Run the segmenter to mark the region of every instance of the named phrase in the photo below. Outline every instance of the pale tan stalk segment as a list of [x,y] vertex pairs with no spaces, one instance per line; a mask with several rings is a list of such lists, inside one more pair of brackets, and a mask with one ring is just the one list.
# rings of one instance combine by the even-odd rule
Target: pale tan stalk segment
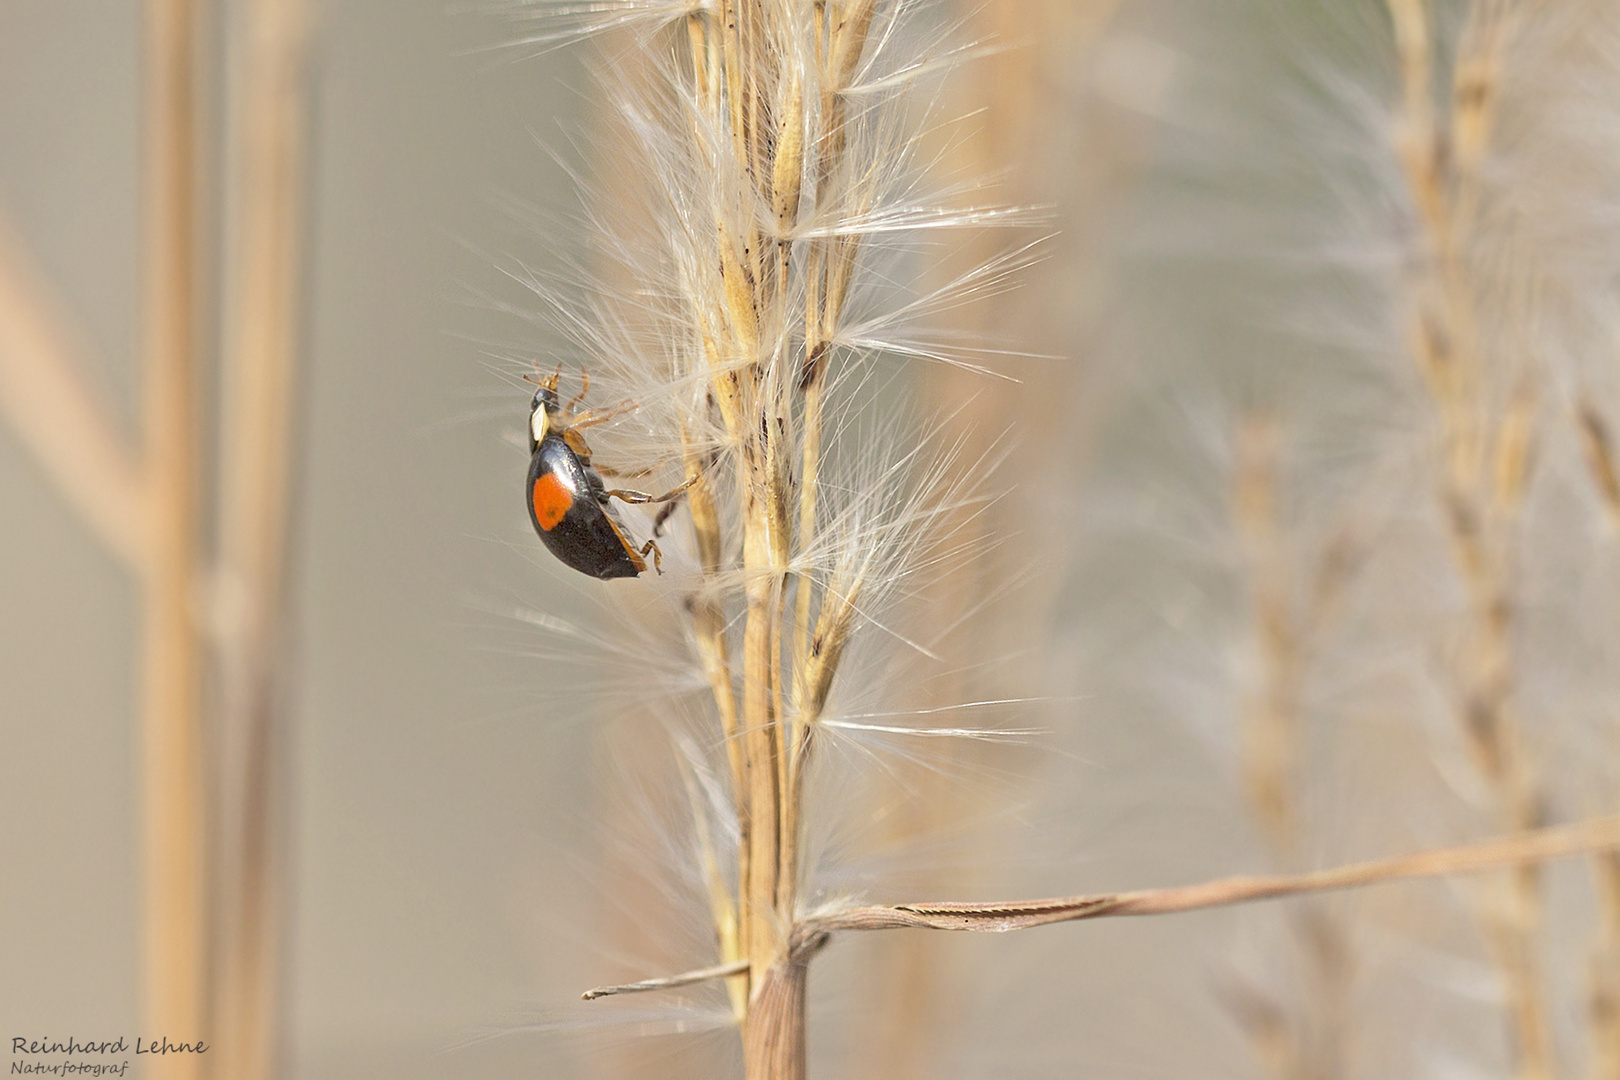
[[222,429],[226,434],[219,501],[219,578],[228,597],[218,620],[221,673],[221,862],[217,887],[221,896],[214,1024],[219,1074],[237,1080],[268,1080],[276,1070],[281,913],[286,892],[283,861],[287,747],[282,725],[281,660],[301,302],[308,111],[308,5],[306,0],[253,0],[246,12],[247,52],[240,120],[240,188],[230,205],[240,243],[234,259],[237,275],[223,365],[226,394]]
[[[203,1037],[205,1021],[207,914],[206,806],[199,682],[202,661],[196,613],[199,508],[197,378],[200,308],[196,259],[201,240],[198,170],[199,96],[197,56],[200,16],[196,0],[147,0],[145,15],[142,307],[144,379],[143,414],[151,555],[146,567],[142,657],[143,951],[145,1027],[181,1041]],[[155,1080],[189,1080],[201,1073],[198,1055],[166,1055],[147,1066]]]
[[748,1076],[778,1080],[805,1080],[807,1069],[805,1026],[806,1020],[808,959],[781,959],[767,970],[753,997],[749,1022],[744,1028],[744,1057]]
[[[805,279],[805,336],[803,361],[796,378],[802,397],[803,430],[799,462],[798,541],[801,555],[811,550],[816,536],[826,375],[848,285],[859,254],[858,236],[809,241]],[[784,874],[796,878],[804,772],[810,758],[814,729],[839,661],[852,606],[838,605],[832,626],[814,613],[828,604],[829,592],[811,574],[799,574],[793,622],[791,669],[794,714],[791,745],[785,754]],[[846,212],[869,201],[869,176],[852,177],[845,166],[848,137],[845,97],[859,64],[876,9],[876,0],[848,0],[847,4],[817,8],[815,54],[820,63],[820,135],[816,141],[815,184],[817,213]],[[846,583],[852,596],[859,586]]]

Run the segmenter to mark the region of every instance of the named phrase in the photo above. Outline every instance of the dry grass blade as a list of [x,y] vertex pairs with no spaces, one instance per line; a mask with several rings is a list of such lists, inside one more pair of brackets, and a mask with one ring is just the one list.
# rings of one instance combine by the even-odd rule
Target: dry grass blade
[[581,995],[582,1000],[594,1000],[609,996],[632,993],[675,988],[715,979],[726,978],[746,973],[750,964],[744,959],[671,976],[640,981],[634,983],[605,986],[588,990]]
[[1232,877],[1188,886],[1031,900],[983,903],[940,902],[858,907],[824,912],[807,917],[795,930],[795,941],[811,942],[834,931],[912,928],[985,932],[1000,932],[1099,917],[1159,915],[1413,879],[1477,873],[1620,848],[1620,818],[1601,818],[1573,825],[1525,832],[1470,845],[1432,850],[1296,875]]
[[[1537,830],[1456,847],[1435,849],[1294,875],[1236,876],[1185,886],[1064,897],[982,903],[945,901],[823,909],[797,922],[792,931],[793,958],[803,964],[837,931],[911,928],[996,933],[1093,918],[1161,915],[1403,881],[1471,874],[1620,849],[1620,816]],[[666,989],[732,976],[747,969],[743,960],[666,977],[594,989],[583,994],[585,1001],[616,994]]]

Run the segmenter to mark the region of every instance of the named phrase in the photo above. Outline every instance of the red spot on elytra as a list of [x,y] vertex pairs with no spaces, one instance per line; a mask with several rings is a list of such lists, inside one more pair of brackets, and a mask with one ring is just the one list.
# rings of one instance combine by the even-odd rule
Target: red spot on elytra
[[537,479],[533,486],[532,499],[536,519],[541,529],[548,531],[561,522],[573,504],[573,494],[554,473],[548,473]]

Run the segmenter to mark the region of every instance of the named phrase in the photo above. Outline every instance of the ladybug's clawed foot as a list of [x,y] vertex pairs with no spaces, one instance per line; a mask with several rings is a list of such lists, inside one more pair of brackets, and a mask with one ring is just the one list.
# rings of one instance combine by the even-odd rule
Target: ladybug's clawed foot
[[650,551],[654,561],[654,567],[657,574],[661,576],[663,573],[661,565],[661,552],[655,540],[649,540],[640,550],[640,554],[644,559]]

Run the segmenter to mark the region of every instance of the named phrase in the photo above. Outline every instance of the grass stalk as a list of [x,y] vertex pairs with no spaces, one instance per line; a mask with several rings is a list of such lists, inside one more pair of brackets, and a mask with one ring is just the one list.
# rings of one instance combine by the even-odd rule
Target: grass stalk
[[219,505],[219,576],[237,602],[220,627],[222,822],[228,833],[220,847],[220,914],[216,1030],[217,1074],[237,1080],[266,1080],[273,1075],[281,902],[286,890],[281,860],[285,759],[280,676],[301,294],[308,95],[307,83],[308,5],[302,0],[256,0],[247,8],[246,79],[240,129],[241,190],[232,211],[239,221],[238,283],[225,355],[224,458]]
[[[837,159],[847,140],[824,132],[827,116],[841,113],[840,88],[856,69],[875,0],[808,14],[758,0],[723,0],[716,8],[686,12],[680,27],[689,64],[682,93],[690,107],[687,151],[717,182],[711,220],[712,249],[697,260],[718,273],[690,297],[695,339],[701,343],[698,392],[682,420],[681,451],[700,575],[686,602],[691,636],[712,695],[726,755],[739,836],[735,898],[727,897],[717,865],[707,874],[723,968],[743,1030],[749,1077],[803,1075],[805,967],[788,954],[787,941],[797,901],[803,780],[811,727],[836,671],[851,608],[816,598],[828,585],[798,568],[818,541],[817,498],[824,374],[858,244],[844,238],[800,242],[796,236],[808,207],[824,217],[845,205]],[[727,613],[726,596],[741,581],[740,627]],[[801,310],[809,341],[801,345],[793,331]],[[701,231],[684,222],[689,237],[702,248]],[[730,476],[735,499],[717,486]],[[718,435],[704,435],[718,418]]]
[[[207,1026],[208,873],[203,733],[199,683],[202,661],[194,595],[199,581],[199,506],[197,380],[200,310],[197,258],[200,242],[198,162],[199,108],[198,33],[201,11],[195,0],[149,0],[145,5],[145,118],[143,218],[143,422],[150,551],[145,573],[142,654],[143,949],[145,1021],[150,1030],[199,1039]],[[170,1054],[148,1068],[164,1080],[188,1080],[201,1072],[198,1056]]]
[[[703,579],[688,601],[691,625],[725,740],[740,835],[736,905],[716,901],[717,935],[741,1014],[747,1074],[759,1078],[803,1075],[805,966],[788,956],[787,941],[797,900],[802,777],[814,715],[807,705],[824,700],[840,650],[811,632],[818,612],[816,579],[794,567],[815,544],[823,378],[850,266],[837,270],[831,289],[822,274],[829,261],[852,264],[857,246],[846,239],[814,241],[816,251],[795,257],[796,231],[804,212],[803,177],[814,175],[814,204],[819,214],[838,202],[844,134],[827,134],[828,117],[841,115],[840,93],[858,63],[875,0],[857,0],[809,23],[797,13],[757,0],[723,0],[717,9],[684,16],[694,154],[720,176],[713,235],[719,278],[714,297],[693,299],[705,361],[704,388],[682,437],[691,511]],[[711,401],[724,429],[720,456],[735,479],[743,595],[740,654],[732,661],[721,598],[728,574],[724,506],[710,485],[716,459],[702,452],[691,432],[707,421]],[[803,354],[789,331],[802,304],[807,330]],[[796,51],[796,34],[816,34],[812,49]],[[723,925],[730,910],[737,912],[735,929]],[[813,50],[820,65],[801,62]]]

